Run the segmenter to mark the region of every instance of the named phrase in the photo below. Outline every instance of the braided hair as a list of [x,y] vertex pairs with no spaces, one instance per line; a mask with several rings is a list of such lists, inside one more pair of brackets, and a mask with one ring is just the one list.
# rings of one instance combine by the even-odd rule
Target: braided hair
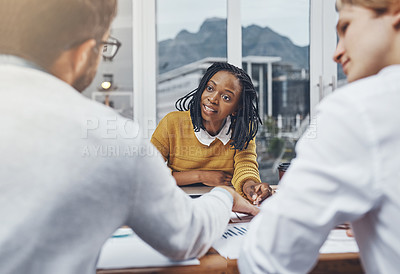
[[262,123],[258,113],[258,101],[256,92],[252,82],[248,74],[243,70],[231,64],[222,62],[216,62],[209,67],[203,76],[197,88],[186,95],[177,100],[175,104],[176,109],[180,111],[185,111],[190,110],[190,115],[195,133],[201,129],[205,130],[202,119],[201,112],[201,96],[211,78],[219,71],[225,71],[229,72],[239,80],[242,90],[240,103],[236,115],[231,115],[231,124],[229,128],[228,133],[232,131],[231,141],[231,147],[238,150],[246,149],[249,143],[257,134],[259,123]]

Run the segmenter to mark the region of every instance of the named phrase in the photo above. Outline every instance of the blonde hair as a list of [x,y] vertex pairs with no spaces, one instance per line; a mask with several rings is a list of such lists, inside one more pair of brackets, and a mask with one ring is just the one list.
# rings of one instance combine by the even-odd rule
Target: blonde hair
[[375,11],[378,15],[386,13],[391,10],[396,9],[398,9],[400,5],[398,0],[337,0],[336,3],[336,8],[339,12],[340,11],[344,5],[348,4],[349,5],[354,5],[359,6],[370,9]]

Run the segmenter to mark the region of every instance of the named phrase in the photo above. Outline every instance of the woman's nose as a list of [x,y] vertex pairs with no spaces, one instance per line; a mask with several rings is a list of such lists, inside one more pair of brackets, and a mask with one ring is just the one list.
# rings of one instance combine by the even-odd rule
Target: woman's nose
[[218,97],[217,92],[213,92],[208,98],[209,102],[215,104],[219,103],[218,102],[217,97],[217,95]]
[[334,62],[339,63],[341,63],[341,61],[340,61],[343,56],[345,52],[345,50],[343,44],[342,39],[339,39],[337,46],[334,53],[333,58]]

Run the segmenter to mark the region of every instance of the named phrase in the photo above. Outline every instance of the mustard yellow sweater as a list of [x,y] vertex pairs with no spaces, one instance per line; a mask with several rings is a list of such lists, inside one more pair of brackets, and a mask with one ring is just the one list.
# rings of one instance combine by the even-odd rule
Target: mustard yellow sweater
[[256,182],[261,182],[258,169],[258,164],[256,160],[256,146],[254,138],[250,143],[247,148],[241,151],[235,150],[230,147],[231,139],[225,146],[220,140],[216,139],[208,146],[201,144],[197,139],[195,135],[189,111],[175,111],[168,114],[161,120],[152,136],[151,141],[154,146],[160,151],[166,161],[169,168],[173,171],[208,170],[215,170],[228,172],[233,176],[232,183],[237,192],[245,197],[242,188],[244,183],[248,180],[252,180]]

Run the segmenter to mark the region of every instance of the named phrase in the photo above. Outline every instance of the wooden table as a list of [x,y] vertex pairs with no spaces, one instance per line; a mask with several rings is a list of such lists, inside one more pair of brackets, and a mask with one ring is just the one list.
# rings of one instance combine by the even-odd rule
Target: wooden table
[[[237,260],[226,259],[218,254],[214,249],[211,249],[205,256],[200,259],[200,265],[184,266],[162,267],[137,268],[125,269],[103,270],[97,270],[97,274],[109,274],[150,273],[160,273],[181,274],[186,273],[229,274],[234,274],[239,273],[237,265]],[[314,268],[310,273],[315,274],[323,274],[344,273],[353,274],[364,273],[360,262],[358,253],[336,253],[334,254],[321,254],[319,258],[318,262]]]
[[[192,274],[196,273],[213,274],[234,274],[239,273],[237,265],[237,260],[226,259],[220,255],[212,247],[207,254],[200,259],[200,265],[184,266],[160,267],[138,268],[106,270],[97,270],[97,274],[109,274],[150,273],[160,273],[181,274],[188,273]],[[335,273],[352,274],[359,274],[364,273],[360,262],[358,253],[334,253],[330,254],[321,254],[316,265],[310,273],[313,274],[331,274]],[[192,188],[182,189],[190,195],[194,193]],[[202,189],[202,191],[208,192],[211,188],[207,189]],[[277,186],[271,186],[275,191]]]
[[338,273],[355,274],[359,274],[364,273],[359,257],[359,253],[334,253],[330,254],[321,254],[318,261],[316,265],[310,273],[315,274]]

